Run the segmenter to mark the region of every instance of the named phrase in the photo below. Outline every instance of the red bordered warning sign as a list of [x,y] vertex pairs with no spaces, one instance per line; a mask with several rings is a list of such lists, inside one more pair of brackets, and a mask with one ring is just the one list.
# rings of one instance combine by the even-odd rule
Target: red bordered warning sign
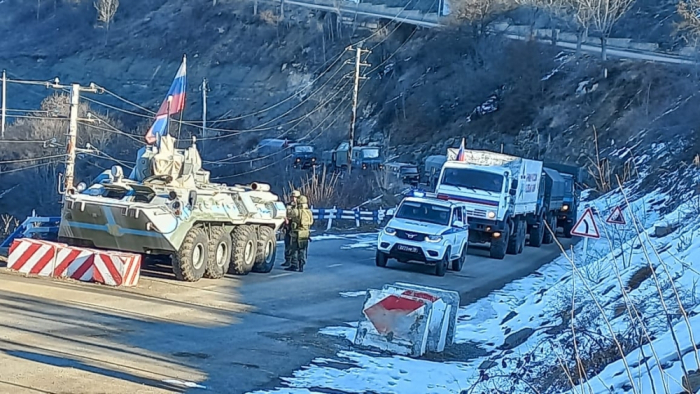
[[620,207],[619,206],[614,209],[606,220],[606,223],[611,224],[625,225],[626,223],[623,213]]
[[595,222],[592,209],[588,207],[581,217],[574,226],[571,232],[572,235],[589,238],[598,239],[600,238],[600,233]]

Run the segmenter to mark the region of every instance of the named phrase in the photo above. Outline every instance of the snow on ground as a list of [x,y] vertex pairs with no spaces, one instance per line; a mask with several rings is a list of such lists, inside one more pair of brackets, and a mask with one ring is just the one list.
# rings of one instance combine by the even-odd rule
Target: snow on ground
[[[459,311],[456,342],[478,347],[489,355],[450,362],[438,362],[342,350],[334,360],[318,359],[282,381],[288,388],[255,393],[308,393],[337,391],[360,393],[364,391],[409,394],[455,393],[471,388],[476,392],[490,392],[494,386],[508,393],[549,393],[571,391],[571,381],[578,385],[571,393],[682,393],[683,370],[697,370],[700,364],[694,344],[700,341],[700,293],[700,198],[687,195],[675,196],[675,204],[669,194],[657,190],[645,195],[626,196],[614,191],[580,207],[581,213],[588,206],[593,206],[602,236],[600,240],[590,240],[585,255],[582,241],[533,274],[516,281]],[[353,341],[356,323],[351,321],[345,327],[327,327],[320,332]],[[617,205],[623,209],[627,225],[608,225],[604,221]],[[585,366],[583,382],[578,380],[577,357]],[[683,309],[689,314],[688,324],[682,314]],[[674,327],[675,341],[670,332],[669,324]],[[627,356],[621,361],[620,350]]]

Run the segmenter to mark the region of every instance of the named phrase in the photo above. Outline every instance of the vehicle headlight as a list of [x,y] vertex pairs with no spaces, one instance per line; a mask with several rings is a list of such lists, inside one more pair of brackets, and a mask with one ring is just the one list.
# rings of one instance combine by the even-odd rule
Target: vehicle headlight
[[77,186],[76,188],[79,193],[82,192],[87,189],[87,185],[83,182],[80,182]]
[[487,217],[491,219],[495,218],[496,217],[496,213],[492,211],[490,211],[487,213]]
[[425,241],[430,242],[439,242],[442,240],[442,236],[438,235],[428,235],[430,236],[426,236]]
[[569,209],[569,205],[568,204],[564,204],[562,207],[562,211],[567,211]]
[[390,227],[386,227],[384,230],[385,233],[389,235],[393,235],[396,234],[396,230]]

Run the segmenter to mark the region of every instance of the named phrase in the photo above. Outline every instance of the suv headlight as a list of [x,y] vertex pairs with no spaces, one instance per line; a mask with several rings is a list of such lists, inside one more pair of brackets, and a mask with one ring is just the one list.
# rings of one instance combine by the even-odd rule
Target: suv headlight
[[487,213],[487,217],[491,219],[495,218],[496,217],[496,213],[492,211],[490,211]]
[[438,235],[428,235],[427,237],[426,235],[425,241],[430,242],[435,242],[433,243],[439,242],[442,240],[442,236]]
[[385,233],[389,235],[393,235],[396,234],[396,230],[390,227],[386,227],[384,230]]

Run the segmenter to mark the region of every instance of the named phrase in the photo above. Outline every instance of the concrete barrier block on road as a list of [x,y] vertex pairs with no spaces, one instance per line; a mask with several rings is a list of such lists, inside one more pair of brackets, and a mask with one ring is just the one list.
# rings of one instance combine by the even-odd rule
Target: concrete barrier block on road
[[363,307],[363,319],[359,322],[354,340],[354,345],[363,348],[372,348],[406,356],[418,357],[424,354],[427,348],[429,325],[432,315],[433,303],[427,300],[401,294],[405,289],[395,289],[381,290],[369,289]]
[[429,300],[433,303],[433,312],[429,324],[429,328],[427,350],[434,352],[442,352],[446,346],[454,344],[457,321],[457,315],[460,304],[460,297],[459,292],[405,283],[398,282],[391,285],[385,285],[384,290],[394,289],[401,294]]

